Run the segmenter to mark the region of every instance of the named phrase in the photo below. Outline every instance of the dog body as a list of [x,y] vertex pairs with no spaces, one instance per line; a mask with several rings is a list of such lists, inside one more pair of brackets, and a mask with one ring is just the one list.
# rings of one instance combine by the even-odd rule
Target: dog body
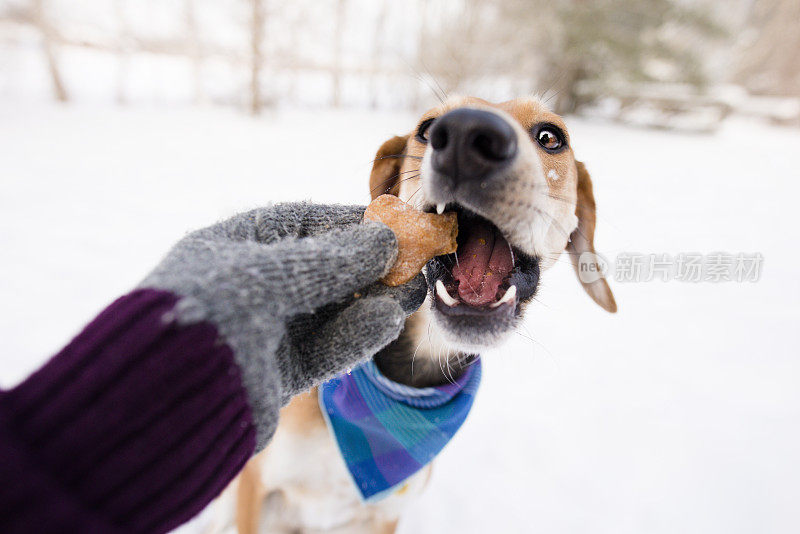
[[[577,271],[586,262],[592,262],[595,208],[591,182],[584,166],[575,159],[564,122],[536,99],[518,99],[496,105],[476,98],[454,98],[425,113],[412,133],[387,140],[379,149],[370,179],[371,197],[392,193],[425,211],[455,211],[460,219],[457,254],[434,258],[424,269],[430,290],[426,304],[408,320],[402,336],[374,358],[377,366],[387,378],[414,387],[439,386],[461,373],[485,349],[497,346],[515,330],[538,285],[539,275],[553,265],[566,248]],[[397,493],[375,504],[362,504],[320,411],[316,391],[296,398],[282,411],[279,427],[269,447],[247,464],[237,484],[236,522],[240,533],[269,532],[393,532],[405,504],[422,490],[430,474],[430,465],[410,479]],[[616,303],[604,278],[581,283],[589,295],[607,311],[616,311]]]

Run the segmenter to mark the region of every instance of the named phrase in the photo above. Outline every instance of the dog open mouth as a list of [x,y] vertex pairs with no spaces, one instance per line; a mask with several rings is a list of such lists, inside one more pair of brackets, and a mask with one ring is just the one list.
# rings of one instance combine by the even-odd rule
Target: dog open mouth
[[455,253],[436,257],[427,264],[428,283],[435,297],[435,307],[446,315],[471,315],[475,316],[514,315],[518,310],[519,305],[535,293],[539,276],[538,262],[512,245],[491,221],[474,213],[459,205],[449,204],[445,210],[457,212],[459,231],[457,241],[458,246]]

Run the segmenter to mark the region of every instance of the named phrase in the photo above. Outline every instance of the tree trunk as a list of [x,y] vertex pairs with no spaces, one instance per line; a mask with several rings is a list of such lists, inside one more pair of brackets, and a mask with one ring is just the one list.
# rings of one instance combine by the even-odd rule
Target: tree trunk
[[257,115],[261,112],[262,106],[260,81],[262,58],[263,60],[262,45],[264,34],[264,26],[265,18],[263,0],[252,0],[251,55],[251,73],[250,96],[250,111],[253,116]]
[[743,51],[737,59],[738,67],[735,79],[751,91],[760,94],[780,96],[800,96],[800,62],[797,58],[797,51],[800,44],[800,32],[796,31],[800,8],[796,0],[758,0],[752,5],[749,19],[750,27],[758,32],[755,41]]
[[187,47],[192,65],[193,87],[194,94],[193,98],[195,105],[202,104],[205,100],[205,93],[203,89],[202,70],[202,51],[197,24],[195,5],[195,0],[185,0],[184,12],[185,16],[187,43]]
[[344,30],[346,7],[347,0],[337,0],[335,19],[334,36],[334,52],[332,76],[332,98],[331,103],[333,107],[337,108],[341,106],[341,91],[342,61]]
[[53,89],[54,95],[57,101],[62,102],[68,101],[68,96],[65,87],[63,83],[55,49],[56,32],[49,23],[45,14],[44,0],[33,0],[33,16],[35,26],[39,29],[41,36],[43,49]]
[[379,90],[379,84],[381,68],[382,46],[388,16],[389,0],[382,0],[381,6],[375,26],[375,31],[373,40],[372,55],[371,94],[371,106],[373,109],[378,107],[380,95]]
[[123,0],[114,0],[114,13],[117,23],[119,33],[117,50],[118,62],[116,75],[115,88],[115,99],[118,105],[124,105],[126,102],[126,91],[127,77],[130,59],[129,41],[130,37],[130,31],[124,13]]
[[424,100],[423,94],[425,82],[423,78],[423,74],[417,69],[424,64],[424,44],[429,32],[429,17],[428,0],[419,0],[418,6],[419,14],[419,19],[417,37],[416,64],[415,69],[416,71],[417,81],[412,88],[411,109],[416,112],[421,108]]

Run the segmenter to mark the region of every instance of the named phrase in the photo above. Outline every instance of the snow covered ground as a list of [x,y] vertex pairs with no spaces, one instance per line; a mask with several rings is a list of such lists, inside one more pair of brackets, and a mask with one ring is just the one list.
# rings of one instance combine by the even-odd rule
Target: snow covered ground
[[[796,200],[800,191],[800,132],[744,123],[728,123],[713,137],[640,130],[575,119],[569,121],[576,152],[593,173],[598,203],[598,249],[611,259],[619,253],[760,252],[764,257],[763,273],[758,283],[612,283],[621,311],[615,316],[604,313],[584,295],[568,265],[561,263],[544,275],[538,303],[531,307],[525,329],[504,347],[485,355],[485,380],[473,414],[436,463],[431,486],[400,524],[403,533],[545,532],[550,533],[787,533],[800,531],[800,364],[799,357],[800,283],[796,274],[800,240]],[[136,283],[187,229],[200,227],[236,211],[283,199],[367,203],[366,183],[374,151],[384,138],[412,127],[414,117],[387,113],[284,111],[253,119],[229,111],[158,108],[51,107],[5,100],[0,105],[0,387],[10,387],[43,362],[101,308]]]

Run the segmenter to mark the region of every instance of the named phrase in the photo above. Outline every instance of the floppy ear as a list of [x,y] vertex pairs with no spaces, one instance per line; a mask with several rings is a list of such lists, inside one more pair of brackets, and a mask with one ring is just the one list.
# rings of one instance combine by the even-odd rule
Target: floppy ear
[[584,289],[595,302],[607,311],[613,313],[617,312],[617,307],[614,297],[606,280],[601,273],[600,267],[595,260],[596,256],[593,242],[596,222],[596,208],[590,176],[583,162],[576,161],[577,172],[578,176],[576,214],[578,218],[578,226],[571,234],[567,249],[572,263]]
[[396,136],[384,142],[379,149],[376,155],[370,177],[369,183],[371,198],[374,199],[383,194],[391,194],[397,196],[399,193],[400,168],[402,167],[404,153],[409,135],[404,136]]

